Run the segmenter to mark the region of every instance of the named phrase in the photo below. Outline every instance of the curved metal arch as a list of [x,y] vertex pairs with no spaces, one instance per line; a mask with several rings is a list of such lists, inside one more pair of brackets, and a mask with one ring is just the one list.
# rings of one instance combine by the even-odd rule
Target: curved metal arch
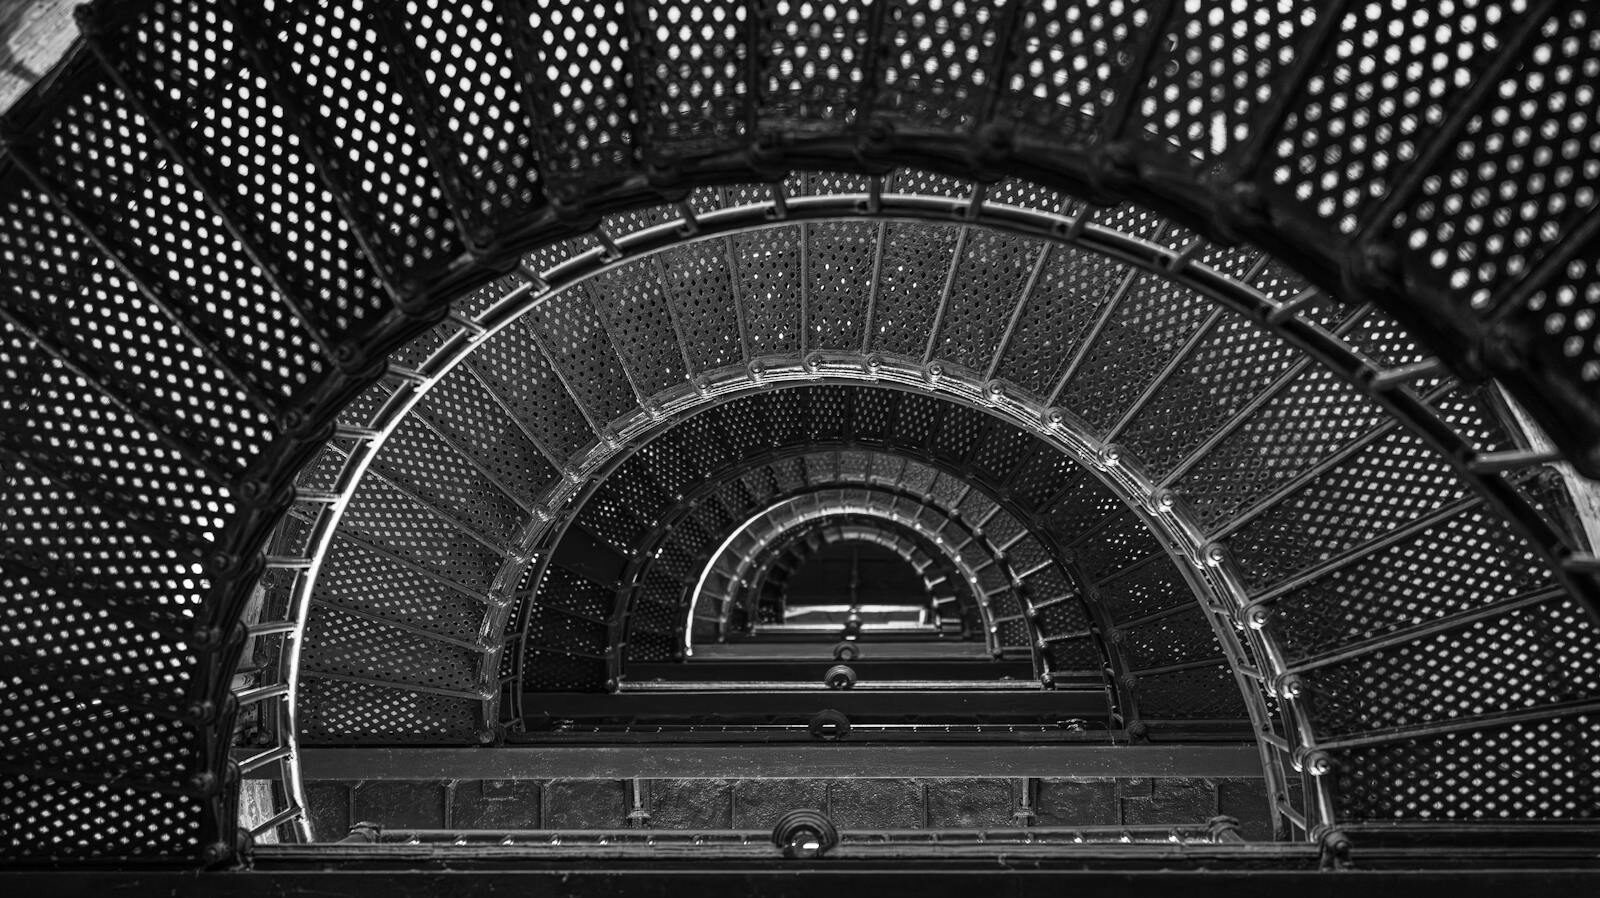
[[[1466,483],[1487,500],[1543,554],[1559,582],[1600,616],[1600,585],[1581,572],[1581,548],[1572,546],[1522,499],[1505,474],[1549,460],[1539,453],[1516,458],[1481,452],[1407,387],[1441,371],[1435,359],[1391,370],[1367,359],[1334,334],[1299,315],[1309,295],[1281,303],[1195,259],[1193,242],[1174,249],[1091,222],[1087,208],[1070,217],[1036,210],[985,204],[982,192],[967,200],[876,193],[790,198],[767,205],[713,211],[656,225],[613,239],[562,264],[536,281],[544,289],[511,295],[480,314],[478,325],[493,332],[547,297],[591,276],[616,268],[635,256],[649,256],[685,242],[797,222],[857,219],[953,221],[1088,249],[1183,285],[1258,324],[1301,351],[1370,398],[1436,451]],[[572,473],[585,478],[615,444],[630,442],[664,417],[725,392],[727,385],[707,373],[692,383],[645,399],[643,410],[607,425],[602,446],[598,444]],[[802,362],[813,373],[853,366],[846,353],[836,362],[814,352]],[[759,384],[767,359],[751,361],[749,377]],[[1002,396],[1010,388],[1001,381],[985,382],[983,390]],[[940,378],[945,366],[930,362],[925,378]],[[558,494],[548,504],[559,505],[569,494]],[[876,356],[865,358],[865,367],[872,368]],[[1071,415],[1066,409],[1051,409],[1052,414]]]
[[[738,476],[745,471],[784,459],[860,448],[850,443],[808,442],[805,447],[774,447],[768,451],[744,458],[707,482],[702,488],[688,494],[675,506],[663,515],[651,534],[642,543],[624,580],[637,581],[643,574],[658,545],[670,536],[674,528],[726,478]],[[869,449],[875,455],[904,458],[956,477],[963,476],[956,468],[936,458],[917,457],[902,447]],[[840,480],[839,486],[862,488],[925,505],[929,499],[880,482]],[[939,512],[987,548],[992,556],[1004,553],[981,535],[973,535],[970,529],[949,515],[951,510],[939,508]],[[830,487],[809,485],[775,494],[774,501],[786,501]],[[994,620],[981,590],[976,592],[986,626]],[[1001,508],[1007,505],[980,483],[969,481],[969,486],[981,490]],[[620,625],[628,619],[628,608],[621,602],[614,618]]]
[[[768,362],[757,373],[737,366],[723,370],[727,379],[704,375],[697,395],[703,400],[686,411],[676,406],[670,418],[663,415],[653,439],[691,415],[746,394],[784,385],[866,384],[927,394],[974,408],[1042,438],[1049,445],[1064,452],[1128,506],[1172,558],[1207,612],[1207,618],[1228,656],[1255,730],[1264,735],[1260,743],[1270,795],[1280,811],[1309,837],[1313,828],[1333,819],[1325,780],[1313,780],[1314,818],[1289,808],[1291,796],[1277,765],[1299,769],[1295,747],[1307,741],[1303,723],[1283,736],[1274,736],[1276,717],[1262,701],[1262,690],[1271,687],[1257,658],[1270,657],[1256,646],[1259,631],[1247,630],[1244,642],[1235,634],[1234,613],[1249,601],[1240,582],[1223,577],[1216,571],[1224,559],[1196,525],[1188,522],[1180,504],[1158,490],[1116,452],[1079,428],[1070,415],[1004,392],[936,364],[928,365],[881,356],[831,354],[826,364],[815,357],[781,366]],[[635,439],[570,503],[558,526],[545,530],[545,546],[554,545],[589,496],[618,465],[650,440]],[[513,582],[523,579],[525,564],[519,567]]]
[[[844,544],[866,544],[882,549],[892,554],[918,573],[927,588],[929,570],[939,573],[941,564],[945,565],[942,577],[959,577],[966,581],[966,574],[949,567],[938,547],[929,545],[909,531],[901,531],[880,521],[850,519],[815,522],[817,526],[804,528],[781,535],[783,543],[764,550],[752,565],[750,592],[760,596],[786,562],[808,553],[807,544],[813,541],[823,548]],[[959,605],[965,597],[970,604],[967,614],[979,614],[979,607],[967,590],[953,590],[952,600]],[[988,632],[979,622],[978,632]],[[731,602],[725,606],[731,611]]]
[[[791,445],[780,445],[742,457],[725,469],[715,472],[659,518],[649,534],[639,543],[623,581],[638,581],[660,545],[687,516],[726,480],[740,476],[743,472],[794,456],[832,455],[851,450],[904,458],[957,479],[1020,522],[1044,545],[1067,580],[1078,589],[1074,597],[1083,604],[1092,637],[1112,674],[1112,687],[1124,723],[1138,719],[1137,704],[1129,685],[1131,668],[1116,645],[1102,637],[1111,630],[1110,618],[1091,595],[1090,581],[1065,549],[1043,534],[1035,515],[1023,509],[987,479],[934,454],[918,454],[912,447],[889,444],[866,447],[850,441],[809,440]],[[547,534],[537,553],[542,562],[523,577],[521,595],[531,597],[567,527],[576,524],[587,499],[645,443],[641,442],[590,482],[582,495],[571,503],[572,512]],[[612,616],[610,643],[616,645],[624,639],[623,629],[631,618],[628,593],[618,592],[618,602]],[[788,383],[789,389],[837,382],[893,388],[870,381],[806,378]],[[1037,642],[1032,646],[1036,666],[1045,677],[1053,676]],[[695,413],[708,411],[723,403],[756,395],[746,392],[712,403]],[[785,499],[813,491],[819,487],[809,485],[776,495]],[[614,654],[608,659],[614,681],[620,672],[620,658]],[[898,489],[868,480],[863,484],[879,491],[898,493]],[[899,493],[914,502],[926,503],[928,497]],[[520,700],[520,690],[509,691],[514,709]],[[1025,615],[1033,609],[1032,599],[1021,600]],[[522,678],[520,654],[513,680]],[[525,616],[530,610],[525,598],[518,615]],[[669,424],[655,438],[667,438],[671,431]],[[1024,616],[1030,630],[1037,630],[1037,622]],[[1035,633],[1046,639],[1068,635]],[[521,621],[509,629],[520,632],[525,626]],[[1004,556],[1003,548],[994,545],[995,553]],[[903,391],[915,394],[925,391],[914,389]],[[782,381],[769,386],[783,389]]]
[[[719,473],[718,477],[711,478],[663,514],[651,533],[642,539],[623,581],[637,581],[642,577],[660,542],[670,537],[672,530],[718,487],[723,479],[737,476],[744,471],[770,464],[780,459],[818,454],[844,450],[849,445],[815,442],[798,451],[793,447],[775,447],[771,450],[741,459],[739,463]],[[838,481],[843,485],[868,488],[880,492],[899,496],[915,502],[925,502],[926,499],[885,484],[871,481]],[[618,606],[611,619],[614,623],[612,643],[626,638],[620,629],[629,620],[627,594],[620,592]],[[955,469],[937,460],[914,457],[907,453],[906,458],[934,469],[953,473]],[[829,487],[809,485],[776,494],[778,498],[789,499]],[[613,657],[613,672],[620,673],[620,659]],[[874,454],[899,455],[903,453],[874,449]],[[536,583],[539,575],[535,574],[528,582]],[[520,624],[509,629],[521,630]],[[548,552],[540,556],[548,559]]]
[[[689,235],[700,238],[785,221],[818,220],[867,214],[914,219],[970,215],[973,223],[1091,248],[1147,270],[1161,272],[1259,322],[1366,392],[1445,454],[1447,460],[1498,507],[1512,512],[1505,516],[1551,560],[1559,578],[1572,585],[1572,594],[1588,597],[1582,575],[1560,563],[1577,554],[1534,513],[1499,472],[1487,469],[1501,460],[1484,457],[1403,388],[1408,371],[1382,369],[1352,352],[1346,345],[1295,315],[1296,303],[1278,303],[1199,264],[1180,249],[1157,246],[1087,222],[1087,216],[1066,217],[1010,208],[996,209],[977,203],[867,194],[863,196],[790,198],[764,206],[703,214],[623,236],[558,266],[511,301],[498,303],[476,319],[465,323],[418,372],[402,374],[402,388],[433,382],[457,362],[471,345],[509,322],[529,304],[634,256],[661,251]],[[650,419],[697,402],[699,390],[688,390],[660,397],[652,409],[607,430],[607,447],[591,453],[584,466],[593,469],[595,455],[629,441],[651,425]],[[813,377],[840,367],[815,359],[812,367],[793,374],[798,378]],[[772,381],[781,372],[745,371],[749,382]],[[706,383],[701,388],[709,398],[728,387]],[[872,367],[870,358],[862,365],[853,360],[842,364],[854,370]],[[918,380],[939,377],[940,371],[919,372]],[[978,385],[978,401],[990,385]]]
[[[926,522],[900,512],[894,499],[905,494],[852,485],[817,489],[769,503],[767,507],[748,517],[726,538],[707,562],[693,592],[685,618],[684,641],[685,657],[692,656],[696,612],[705,596],[705,581],[719,560],[732,553],[739,557],[737,582],[743,582],[752,590],[757,584],[756,572],[762,570],[762,557],[752,552],[741,551],[737,541],[744,539],[754,544],[743,548],[775,548],[779,540],[793,539],[795,532],[817,523],[848,515],[896,525],[941,553],[947,565],[962,576],[983,620],[986,646],[992,654],[999,654],[992,616],[973,566],[965,562]],[[979,542],[991,564],[1004,565],[995,546],[966,530],[970,540]],[[718,606],[716,617],[725,624],[732,607],[727,603]],[[957,524],[941,513],[942,521]],[[1033,652],[1037,671],[1038,656]]]

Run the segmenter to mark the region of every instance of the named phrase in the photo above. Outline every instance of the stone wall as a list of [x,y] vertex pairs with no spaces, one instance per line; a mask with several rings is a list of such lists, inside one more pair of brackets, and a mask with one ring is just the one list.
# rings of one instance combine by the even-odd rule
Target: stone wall
[[[844,829],[998,828],[1025,825],[1060,827],[1200,823],[1220,813],[1236,817],[1247,840],[1271,837],[1262,779],[1132,778],[1115,779],[1045,778],[1027,781],[1033,820],[1018,812],[1025,780],[984,778],[826,779],[640,779],[638,790],[651,827],[663,829],[766,830],[788,809],[819,807]],[[633,782],[627,780],[561,779],[536,781],[514,780],[314,782],[307,788],[317,835],[330,840],[342,837],[354,821],[372,821],[392,829],[621,829],[632,825],[629,814],[635,808]]]

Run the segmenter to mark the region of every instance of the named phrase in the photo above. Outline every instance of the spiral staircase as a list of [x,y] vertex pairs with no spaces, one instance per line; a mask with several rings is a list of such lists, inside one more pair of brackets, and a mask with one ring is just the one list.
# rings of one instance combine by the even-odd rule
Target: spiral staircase
[[[1253,743],[1272,849],[1210,846],[1161,864],[1422,864],[1475,845],[1507,864],[1586,865],[1600,808],[1600,563],[1594,554],[1600,447],[1599,13],[1566,2],[1188,3],[1121,0],[603,0],[594,4],[143,0],[84,6],[81,44],[7,114],[0,170],[0,457],[5,464],[1,858],[14,867],[226,867],[346,834],[316,831],[303,761],[347,748],[558,751],[685,732],[696,738],[951,744],[1024,730],[1051,744],[1126,749]],[[869,546],[919,583],[917,627],[835,620],[786,595],[807,565],[839,546]],[[1039,856],[1136,862],[1041,836]]]

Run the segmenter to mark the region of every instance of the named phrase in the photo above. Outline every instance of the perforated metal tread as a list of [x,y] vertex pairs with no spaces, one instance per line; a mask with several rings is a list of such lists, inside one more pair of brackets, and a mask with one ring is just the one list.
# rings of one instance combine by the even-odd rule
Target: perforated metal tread
[[[1136,665],[1105,643],[1118,623],[1118,639],[1137,638],[1141,626],[1167,631],[1186,620],[1209,633],[1204,613],[1153,535],[1137,528],[1122,560],[1102,563],[1099,546],[1046,523],[1063,517],[1053,500],[1088,492],[1074,514],[1125,515],[1126,507],[1076,464],[1051,464],[1055,451],[1021,431],[991,429],[980,411],[948,403],[927,404],[908,392],[831,387],[758,395],[716,407],[701,426],[677,428],[644,448],[611,473],[572,524],[639,562],[630,566],[618,593],[627,596],[630,582],[642,584],[631,609],[619,604],[619,614],[628,624],[626,657],[665,659],[684,645],[685,599],[716,548],[749,519],[777,501],[845,484],[863,484],[900,493],[910,512],[922,505],[965,523],[944,537],[951,547],[976,542],[1004,561],[983,568],[981,588],[992,593],[989,621],[1004,648],[1040,652],[1041,670],[1114,671],[1116,683],[1131,684],[1143,670],[1158,671],[1141,689],[1159,694],[1164,670],[1201,662],[1218,663],[1224,654],[1213,637],[1163,644],[1160,635],[1145,640]],[[1150,620],[1122,618],[1084,608],[1084,594],[1100,585],[1075,572],[1083,561],[1096,564],[1099,582],[1114,580],[1125,563],[1157,571],[1174,590]],[[809,431],[790,446],[775,436],[748,460],[728,456],[726,433],[740,422],[766,422],[763,431],[778,434],[786,417],[807,423]],[[940,432],[985,429],[986,442],[964,449],[924,443],[895,430],[896,422],[919,411],[941,421]],[[1221,696],[1168,696],[1159,701],[1173,717],[1192,716],[1186,707],[1228,708],[1214,716],[1242,715],[1237,686],[1226,678],[1202,688],[1223,689]],[[809,432],[828,431],[839,449],[818,453]],[[524,613],[538,614],[535,595]],[[639,621],[660,619],[667,629]]]
[[[1059,403],[1081,376],[1109,369],[1095,357],[1122,358],[1121,344],[1144,333],[1167,341],[1133,388],[1084,387],[1076,402],[1090,420],[1074,420],[1079,433],[1122,443],[1120,465],[1170,489],[1203,539],[1209,533],[1235,544],[1227,564],[1240,566],[1242,614],[1259,616],[1265,631],[1285,641],[1297,640],[1296,627],[1324,611],[1327,602],[1309,598],[1349,570],[1378,569],[1379,559],[1437,552],[1456,539],[1463,548],[1493,535],[1471,531],[1485,521],[1448,467],[1432,460],[1413,432],[1395,425],[1380,403],[1340,384],[1339,378],[1260,326],[1226,313],[1204,314],[1209,304],[1196,293],[1161,292],[1163,307],[1186,303],[1202,311],[1183,318],[1142,317],[1135,302],[1144,286],[1159,284],[1128,266],[1081,251],[1074,253],[1037,243],[1023,296],[993,301],[1014,320],[1008,339],[1021,339],[1051,282],[1091,262],[1108,270],[1106,293],[1062,300],[1088,325],[1061,324],[1081,342],[1063,346],[1064,361],[1049,381]],[[1074,489],[1061,480],[1072,468],[1053,463],[1054,453],[1029,451],[980,419],[960,425],[933,406],[877,400],[874,391],[841,390],[836,399],[801,402],[786,389],[773,394],[765,410],[741,401],[719,406],[709,419],[693,418],[676,433],[672,448],[648,448],[634,457],[646,477],[613,473],[582,508],[583,525],[626,555],[661,517],[652,511],[717,474],[742,454],[781,445],[803,446],[821,441],[851,439],[852,420],[892,432],[920,450],[949,453],[971,472],[1057,506],[1041,513],[1062,539],[1072,542],[1099,594],[1133,603],[1132,631],[1118,634],[1122,652],[1134,657],[1119,669],[1142,672],[1131,696],[1150,717],[1203,717],[1236,715],[1239,690],[1196,605],[1151,602],[1150,584],[1180,592],[1193,584],[1145,557],[1162,553],[1126,505],[1088,480]],[[555,358],[556,383],[573,385],[568,400],[580,411],[551,419],[588,422],[563,443],[575,445],[590,431],[605,437],[636,427],[618,412],[631,392],[646,410],[695,406],[679,387],[650,395],[643,386],[658,363],[681,376],[695,370],[683,360],[721,351],[694,339],[716,341],[715,331],[687,329],[673,289],[708,302],[718,289],[731,289],[743,346],[777,345],[751,325],[761,319],[756,307],[740,301],[743,270],[690,277],[644,257],[586,285],[586,300],[605,313],[590,326],[606,329],[554,357],[546,347],[563,333],[547,318],[536,318],[531,341],[517,325],[494,334],[466,356],[482,381],[510,383],[507,365],[518,364],[501,339],[518,339],[533,371]],[[532,682],[556,689],[601,688],[614,668],[606,659],[606,631],[618,632],[618,618],[594,613],[579,621],[565,611],[567,588],[551,593],[556,617],[536,628],[540,644],[522,646]],[[1301,321],[1343,335],[1351,350],[1386,366],[1404,366],[1426,358],[1376,311],[1302,302],[1296,309]],[[1514,448],[1483,392],[1423,373],[1412,389],[1486,451]],[[677,638],[670,635],[684,583],[698,574],[693,552],[671,552],[663,569],[640,578],[642,594],[670,597],[622,619],[636,625],[637,641],[665,653]],[[1237,272],[1257,283],[1265,296],[1294,300],[1305,288],[1258,256],[1236,259],[1207,250],[1206,270]],[[890,257],[889,229],[935,235],[949,226],[905,222],[851,225],[863,244],[884,236],[871,265],[886,287],[889,272],[908,267]],[[763,230],[764,252],[789,256],[809,270],[811,227],[787,226]],[[695,271],[710,272],[727,253],[731,240],[709,239],[673,250],[673,258]],[[1007,384],[1007,347],[987,331],[977,330],[942,349],[960,356],[968,338],[983,344],[989,370]],[[671,334],[681,351],[638,355],[626,341],[599,339],[613,327],[637,333]],[[548,456],[567,472],[586,470],[613,451],[598,439],[566,459]],[[1129,216],[1104,216],[1165,240],[1181,251],[1191,237]],[[807,358],[868,360],[877,365],[899,365],[894,354],[854,355],[843,346],[817,349]],[[1530,591],[1548,597],[1552,589],[1536,580],[1495,587],[1514,604]],[[1329,559],[1323,548],[1332,526],[1356,527],[1338,544],[1351,560]],[[702,369],[694,382],[702,389],[722,378],[749,378],[749,369],[735,367],[730,372]],[[785,300],[809,315],[812,280],[802,278]],[[760,376],[781,377],[788,361],[770,354],[754,359]],[[1349,510],[1343,526],[1303,510],[1331,503]],[[737,197],[733,191],[714,191],[696,201],[702,215]],[[939,284],[954,283],[968,258],[962,253],[947,262]],[[950,378],[978,378],[969,367],[932,357]],[[846,318],[881,308],[873,286]],[[447,323],[433,343],[442,346],[470,332]],[[945,304],[935,293],[920,302],[935,311],[925,324],[931,331]],[[1084,629],[1075,621],[1056,620],[1065,608],[1044,609],[1065,633]],[[587,392],[576,384],[602,382],[615,378],[611,394]],[[1480,565],[1515,564],[1517,549],[1508,549]],[[715,527],[685,528],[701,542],[714,542]],[[506,674],[505,662],[485,660],[485,676]],[[784,301],[784,294],[751,293],[748,302]],[[615,289],[636,297],[621,303],[595,291]],[[1344,617],[1373,640],[1386,632]],[[1376,518],[1357,510],[1374,501],[1387,503]],[[1268,682],[1263,707],[1274,706],[1279,685]],[[1444,533],[1453,517],[1479,524]],[[904,339],[907,329],[884,327],[884,338]],[[586,586],[598,603],[610,584]],[[569,481],[551,481],[552,496],[565,494]],[[1148,464],[1134,447],[1147,447],[1160,461]],[[524,420],[524,432],[538,431],[541,417]],[[1315,554],[1297,558],[1282,554],[1299,546]],[[1060,661],[1081,666],[1088,660],[1063,653]],[[633,225],[619,218],[607,222],[620,232]],[[538,498],[532,504],[556,509],[555,498]],[[1263,445],[1276,446],[1277,462],[1259,451]],[[545,532],[534,515],[526,535]],[[920,247],[941,245],[931,238],[912,242]],[[1098,412],[1088,397],[1109,406]],[[1259,555],[1257,544],[1277,554]],[[1319,404],[1333,413],[1311,413]]]
[[[729,3],[698,25],[622,2],[603,7],[604,78],[581,67],[560,15],[516,4],[315,7],[167,1],[97,5],[86,21],[103,65],[82,56],[15,110],[0,186],[7,253],[3,331],[8,606],[32,620],[81,603],[123,610],[164,637],[120,646],[136,668],[172,666],[153,696],[144,682],[93,687],[117,708],[182,708],[186,746],[154,778],[173,801],[199,804],[200,830],[138,827],[92,849],[59,832],[18,835],[18,854],[199,854],[230,832],[222,774],[226,692],[256,571],[251,562],[305,459],[338,470],[321,428],[374,375],[370,364],[443,312],[442,302],[524,249],[540,274],[597,242],[543,245],[624,204],[653,207],[607,219],[607,240],[679,214],[674,187],[714,180],[745,184],[787,167],[922,162],[946,173],[895,175],[882,184],[848,171],[791,177],[787,196],[858,192],[869,211],[882,189],[966,200],[973,191],[949,173],[1024,173],[1050,184],[996,183],[984,198],[1056,212],[1062,188],[1103,199],[1126,193],[1207,230],[1248,235],[1325,286],[1386,305],[1458,370],[1499,372],[1576,459],[1592,467],[1595,435],[1593,116],[1551,114],[1537,96],[1582,109],[1596,59],[1593,16],[1566,4],[1505,2],[1400,14],[1379,3],[1333,15],[1279,2],[1210,9],[1119,7],[1074,31],[1051,23],[1084,12],[1078,4],[984,5],[986,26],[951,39],[930,74],[890,81],[904,54],[879,67],[875,47],[911,47],[949,21],[902,4],[829,6],[846,28],[814,28],[796,5]],[[743,356],[835,348],[887,321],[881,351],[973,364],[999,335],[991,372],[1036,395],[1093,372],[1059,346],[1098,346],[1127,332],[1116,277],[1097,307],[1070,300],[1058,326],[1030,328],[1041,285],[1098,283],[1041,269],[1008,327],[956,300],[919,319],[955,282],[939,258],[980,258],[990,277],[1018,279],[1014,249],[962,234],[945,225],[898,233],[895,221],[799,223],[800,247],[764,250],[765,232],[727,233],[724,252],[662,267],[697,284],[723,277],[750,301],[733,304]],[[1472,622],[1484,607],[1590,627],[1572,600],[1542,581],[1547,563],[1587,549],[1580,535],[1503,520],[1519,494],[1496,474],[1458,507],[1429,470],[1414,470],[1432,490],[1384,507],[1393,527],[1342,524],[1339,560],[1299,555],[1280,579],[1262,579],[1248,553],[1223,563],[1249,582],[1247,618],[1286,641],[1342,587],[1296,606],[1295,598],[1357,570],[1360,599],[1330,625],[1349,646]],[[1142,418],[1089,407],[1082,419],[1119,437],[1154,484],[1180,489],[1206,531],[1296,550],[1321,538],[1314,519],[1269,524],[1266,514],[1289,494],[1334,496],[1338,472],[1412,451],[1378,432],[1395,403],[1355,398],[1293,353],[1225,386],[1212,435],[1173,451],[1154,415],[1195,407],[1175,386],[1141,390]],[[503,396],[505,403],[553,401],[564,423],[510,440],[503,458],[569,460],[652,383],[638,356],[599,354],[603,364],[557,390]],[[392,500],[464,553],[488,551],[526,482],[438,516],[439,495]],[[686,373],[733,360],[727,308],[702,288],[670,313]],[[1092,218],[1168,246],[1162,264],[1228,272],[1240,260],[1139,209],[1118,206]],[[598,313],[565,294],[526,320],[554,329],[548,385],[594,350]],[[1458,467],[1509,443],[1454,393],[1432,394],[1449,431],[1419,430]],[[1183,367],[1211,350],[1181,339],[1138,355],[1140,370],[1205,393],[1208,371]],[[45,806],[125,788],[130,772],[110,766],[42,781]],[[35,638],[7,623],[6,659],[27,689],[63,697],[56,667],[34,663]],[[1445,718],[1521,708],[1515,689],[1493,699],[1439,697],[1428,713]],[[1391,593],[1400,557],[1414,576],[1400,588],[1416,606],[1369,631],[1357,622]],[[1352,332],[1352,340],[1384,369],[1427,358]],[[855,317],[839,284],[866,272],[884,285]],[[466,450],[462,490],[511,474]],[[1275,301],[1293,300],[1302,286],[1269,266],[1255,280]],[[356,115],[345,90],[324,108],[318,92],[349,80],[382,115]],[[1575,684],[1558,725],[1581,732],[1589,692]],[[1280,433],[1284,444],[1288,466],[1261,466],[1260,439]],[[448,568],[451,582],[483,577],[483,554]],[[37,780],[49,770],[33,753],[7,765]],[[299,532],[320,506],[304,473]],[[761,189],[714,190],[729,204],[764,199]],[[1419,80],[1373,78],[1405,57]],[[1399,734],[1419,758],[1441,750],[1429,738]],[[472,46],[496,48],[474,69],[455,64]],[[883,261],[942,246],[918,267]],[[795,63],[831,54],[850,45],[844,65]],[[32,726],[25,709],[3,723],[7,736]],[[698,190],[685,201],[697,216],[717,205]],[[87,658],[99,633],[60,648]],[[271,570],[298,571],[286,549]],[[1355,817],[1390,813],[1358,802]],[[93,722],[71,701],[74,727]]]

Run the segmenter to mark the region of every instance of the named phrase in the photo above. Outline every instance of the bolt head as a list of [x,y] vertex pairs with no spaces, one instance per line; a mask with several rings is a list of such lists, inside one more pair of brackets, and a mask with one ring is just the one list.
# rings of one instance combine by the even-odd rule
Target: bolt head
[[215,774],[209,771],[200,771],[191,775],[186,782],[190,791],[206,795],[213,794],[218,786],[218,779]]
[[1305,691],[1305,683],[1300,677],[1292,674],[1280,678],[1277,685],[1277,691],[1281,697],[1291,699],[1297,698],[1303,695]]
[[217,864],[230,856],[232,852],[230,847],[222,842],[214,842],[205,846],[201,854],[202,862],[207,865]]

